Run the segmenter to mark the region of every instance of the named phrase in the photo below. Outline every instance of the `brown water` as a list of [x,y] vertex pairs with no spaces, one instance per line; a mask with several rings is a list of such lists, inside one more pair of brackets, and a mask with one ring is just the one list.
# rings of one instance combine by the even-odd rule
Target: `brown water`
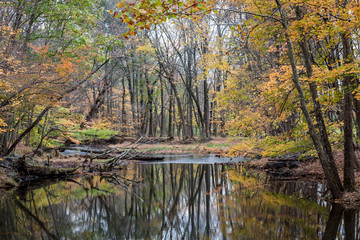
[[[52,183],[43,183],[42,187],[33,190],[27,189],[18,192],[12,197],[0,199],[0,239],[322,239],[344,239],[346,234],[351,239],[358,239],[357,231],[359,227],[358,212],[353,210],[344,212],[341,208],[332,206],[319,198],[320,194],[327,189],[323,186],[316,183],[296,182],[278,182],[269,180],[263,173],[250,173],[238,166],[231,166],[207,164],[141,164],[129,165],[115,176],[102,177],[98,176],[91,176]],[[35,188],[33,183],[28,187]]]

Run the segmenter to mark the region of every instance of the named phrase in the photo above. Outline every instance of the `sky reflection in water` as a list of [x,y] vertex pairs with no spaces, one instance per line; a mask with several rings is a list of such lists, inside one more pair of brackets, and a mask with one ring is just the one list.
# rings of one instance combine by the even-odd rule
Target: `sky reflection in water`
[[[116,176],[101,177],[91,176],[54,183],[42,183],[43,187],[28,192],[20,192],[14,197],[1,200],[0,213],[0,239],[169,239],[320,239],[344,239],[346,233],[350,239],[358,237],[355,230],[359,227],[357,210],[345,211],[345,219],[341,218],[343,211],[341,207],[332,207],[324,201],[319,200],[319,191],[325,191],[324,186],[315,183],[295,182],[278,182],[269,180],[264,174],[248,172],[239,166],[232,166],[205,164],[141,164],[129,165]],[[304,200],[299,197],[312,200]]]

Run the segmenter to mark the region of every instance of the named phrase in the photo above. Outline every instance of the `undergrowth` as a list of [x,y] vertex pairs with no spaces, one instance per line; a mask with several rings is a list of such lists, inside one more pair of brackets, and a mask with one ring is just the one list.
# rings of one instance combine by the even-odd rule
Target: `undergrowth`
[[282,139],[278,137],[269,136],[261,139],[255,138],[249,138],[245,139],[238,144],[234,146],[229,150],[228,155],[231,156],[237,156],[260,157],[274,157],[289,154],[299,153],[305,156],[314,155],[316,154],[311,141],[308,139],[297,140],[297,141],[289,139]]
[[95,127],[91,127],[93,128],[90,128],[82,130],[78,130],[74,132],[72,136],[76,139],[80,141],[83,141],[97,139],[109,139],[113,136],[117,134],[117,131],[114,131],[110,129],[100,129]]

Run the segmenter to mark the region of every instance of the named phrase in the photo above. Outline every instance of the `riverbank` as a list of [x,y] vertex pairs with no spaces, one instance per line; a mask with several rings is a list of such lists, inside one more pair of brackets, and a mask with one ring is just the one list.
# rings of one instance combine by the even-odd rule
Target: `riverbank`
[[[281,180],[285,181],[290,180],[309,181],[326,184],[325,176],[318,158],[304,160],[292,161],[288,162],[297,162],[298,166],[294,167],[285,162],[281,165],[273,164],[279,162],[273,160],[273,158],[264,158],[259,160],[255,159],[251,160],[246,163],[246,167],[250,169],[258,169],[266,172],[276,180]],[[357,191],[352,193],[346,192],[342,198],[334,200],[333,202],[340,204],[347,208],[360,208],[360,170],[355,170],[355,178]],[[334,155],[335,163],[337,167],[341,181],[343,181],[344,173],[344,159],[343,152],[337,151]],[[327,196],[328,201],[330,199],[330,192],[328,191],[322,195]],[[355,155],[359,156],[360,152],[358,150]]]
[[[236,139],[227,138],[219,137],[212,137],[211,140],[202,141],[195,139],[185,142],[180,141],[176,140],[167,140],[163,138],[147,138],[136,148],[140,151],[144,152],[148,154],[213,154],[226,155],[232,147],[239,143],[242,140]],[[125,148],[134,141],[131,140],[126,140],[120,143],[107,145],[112,148]]]
[[[290,180],[309,181],[321,183],[325,183],[325,178],[320,163],[315,157],[299,158],[298,153],[286,156],[274,158],[269,158],[253,159],[242,164],[248,169],[257,169],[265,172],[273,179],[286,181]],[[214,156],[226,156],[233,147],[242,141],[218,137],[206,142],[196,141],[181,142],[164,138],[144,138],[142,143],[136,146],[136,150],[149,156],[162,154],[167,155],[192,154],[194,155],[205,154],[214,154]],[[44,153],[39,156],[34,157],[36,164],[42,166],[48,164],[51,168],[66,169],[74,169],[72,175],[110,175],[121,169],[125,169],[127,164],[135,164],[140,162],[137,159],[124,161],[122,165],[111,169],[106,169],[106,163],[108,159],[94,159],[90,163],[86,160],[90,156],[78,154],[65,155],[57,150],[50,152]],[[125,149],[132,145],[137,140],[133,138],[120,139],[107,142],[95,141],[86,145],[94,148],[105,149]],[[0,168],[0,188],[5,189],[15,188],[20,185],[15,172],[5,168]],[[356,192],[351,194],[345,194],[344,198],[337,200],[337,202],[354,206],[358,206],[360,202],[360,193]],[[335,155],[336,164],[339,170],[339,175],[343,180],[343,156],[341,152],[337,152]],[[21,154],[30,153],[29,149],[23,148],[17,153]],[[360,179],[360,172],[356,171],[356,179]],[[360,187],[359,180],[357,182],[359,189]],[[19,182],[27,179],[26,177]],[[329,195],[327,192],[324,196]],[[74,144],[70,142],[70,146]]]
[[[281,171],[292,170],[291,177],[295,177],[302,180],[317,181],[325,181],[325,176],[323,172],[322,167],[318,159],[314,157],[315,158],[301,159],[301,158],[297,160],[284,158],[279,160],[272,158],[253,159],[246,163],[247,168],[253,168],[266,171],[271,173],[277,171],[279,175]],[[343,180],[343,153],[339,151],[334,154],[335,161],[341,180]],[[355,171],[355,178],[360,180],[360,171]],[[298,166],[292,167],[287,163],[296,163]],[[284,162],[283,166],[275,165],[280,162]],[[360,187],[360,181],[357,182],[357,187]],[[356,153],[360,155],[360,152]],[[274,166],[270,165],[274,164]]]
[[[88,143],[81,143],[74,139],[68,139],[64,140],[64,147],[51,149],[46,151],[42,150],[35,151],[31,148],[20,145],[15,153],[0,160],[0,189],[9,189],[18,187],[19,183],[41,177],[60,177],[62,174],[55,174],[52,176],[31,176],[26,169],[21,173],[14,169],[13,163],[17,161],[21,156],[25,156],[28,166],[43,167],[44,173],[58,169],[60,173],[66,169],[66,171],[73,170],[70,175],[74,176],[89,175],[87,174],[96,175],[100,174],[108,175],[127,167],[124,165],[138,163],[139,157],[130,160],[122,161],[122,166],[113,166],[108,169],[108,160],[114,157],[116,158],[122,152],[134,147],[134,150],[142,155],[150,156],[162,154],[168,155],[189,154],[214,154],[217,156],[223,156],[239,141],[226,138],[214,138],[208,141],[198,141],[194,140],[182,142],[165,138],[144,138],[136,145],[137,139],[128,137],[128,138],[113,137],[112,139],[96,139]],[[99,154],[95,155],[90,151],[84,154],[80,149],[89,147],[108,154]],[[62,150],[70,150],[70,154]]]

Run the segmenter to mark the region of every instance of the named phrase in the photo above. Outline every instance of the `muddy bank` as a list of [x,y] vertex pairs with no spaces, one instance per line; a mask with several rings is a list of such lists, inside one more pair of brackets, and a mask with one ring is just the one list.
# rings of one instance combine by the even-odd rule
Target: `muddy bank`
[[286,180],[288,178],[306,180],[318,181],[322,181],[324,177],[322,173],[322,169],[320,168],[321,171],[310,172],[309,169],[314,170],[310,166],[317,163],[317,158],[313,157],[302,157],[298,154],[292,154],[274,158],[269,158],[253,159],[245,163],[245,166],[249,169],[255,169],[262,170],[266,172],[275,179],[282,179]]
[[[286,155],[283,159],[266,158],[260,159],[254,159],[245,163],[246,168],[251,169],[258,169],[266,172],[272,180],[280,180],[287,181],[292,180],[305,181],[309,181],[326,184],[326,179],[319,160],[316,158],[294,159],[292,158],[286,159]],[[357,186],[357,191],[352,193],[346,192],[341,199],[331,200],[329,191],[325,192],[324,195],[328,200],[342,205],[347,208],[360,208],[360,170],[355,168],[355,178]],[[344,177],[343,166],[344,164],[342,152],[337,152],[334,154],[335,162],[342,182]],[[359,156],[360,152],[355,153]]]
[[[316,181],[324,181],[325,177],[321,165],[319,161],[316,157],[308,157],[302,158],[295,155],[289,156],[284,156],[280,158],[271,158],[253,159],[249,161],[245,164],[247,168],[259,169],[263,170],[267,172],[277,174],[281,177],[281,172],[291,170],[292,176],[301,179]],[[335,161],[341,180],[343,180],[343,152],[336,152],[334,155]],[[358,169],[355,173],[355,178],[360,180],[360,172]],[[360,187],[360,182],[357,180],[358,187]],[[356,153],[360,155],[360,152]]]

